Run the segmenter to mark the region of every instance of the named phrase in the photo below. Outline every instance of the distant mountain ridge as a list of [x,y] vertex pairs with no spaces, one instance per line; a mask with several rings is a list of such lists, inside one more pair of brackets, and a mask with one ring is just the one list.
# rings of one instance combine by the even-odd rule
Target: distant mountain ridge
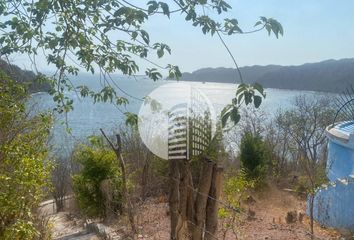
[[7,74],[10,78],[19,83],[21,83],[25,85],[30,93],[41,92],[46,92],[50,89],[50,85],[47,83],[38,83],[36,80],[38,77],[34,72],[26,70],[23,70],[17,66],[12,64],[10,64],[6,61],[2,59],[0,59],[0,70]]
[[[260,65],[241,67],[240,69],[245,83],[253,83],[257,82],[268,88],[290,89],[299,90],[321,91],[328,92],[341,92],[351,85],[354,85],[354,58],[349,59],[333,60],[328,60],[316,63],[308,63],[297,66],[284,66],[276,65],[258,66]],[[237,83],[241,82],[236,70],[232,68],[204,68],[195,71],[192,73],[183,73],[181,80],[186,81],[212,82],[229,83]]]

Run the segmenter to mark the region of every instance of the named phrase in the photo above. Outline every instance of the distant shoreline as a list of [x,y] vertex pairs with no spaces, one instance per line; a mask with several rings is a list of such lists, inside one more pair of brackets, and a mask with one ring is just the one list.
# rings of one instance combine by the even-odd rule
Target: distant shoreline
[[[310,91],[336,93],[341,93],[347,89],[350,85],[354,85],[354,58],[349,59],[333,60],[328,60],[316,63],[307,63],[302,65],[292,66],[271,65],[261,66],[258,65],[252,66],[241,67],[240,70],[242,74],[244,83],[251,84],[256,82],[260,84],[265,88],[269,88],[289,90]],[[221,68],[203,68],[190,73],[186,72],[182,74],[181,81],[206,82],[223,83],[227,83],[231,84],[237,82],[241,82],[239,75],[235,73],[235,68]]]
[[[271,87],[265,87],[263,86],[265,90],[270,89],[282,91],[280,90],[294,91],[292,92],[301,91],[308,93],[315,93],[334,94],[340,94],[341,92],[323,91],[314,90],[298,89],[279,88]],[[237,83],[219,82],[214,82],[210,81],[206,82],[200,81],[178,80],[178,82],[187,83],[207,84],[226,84],[235,85],[235,89],[236,91],[236,86],[241,83]],[[177,82],[177,80],[173,80],[170,79],[165,81],[172,82]]]

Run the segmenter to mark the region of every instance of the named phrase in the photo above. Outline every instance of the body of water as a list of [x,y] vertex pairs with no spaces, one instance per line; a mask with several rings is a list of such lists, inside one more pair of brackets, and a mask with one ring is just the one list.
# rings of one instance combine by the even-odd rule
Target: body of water
[[[130,103],[126,106],[118,106],[108,103],[93,103],[92,98],[81,98],[76,92],[68,92],[67,95],[74,100],[74,110],[68,113],[66,121],[65,115],[56,115],[54,124],[50,141],[54,151],[63,154],[69,153],[76,142],[84,141],[89,136],[95,134],[100,134],[99,129],[103,128],[110,134],[125,122],[124,112],[132,112],[137,113],[143,103],[142,98],[161,85],[169,83],[168,81],[161,81],[153,82],[152,80],[143,78],[130,78],[115,76],[113,79],[116,84],[110,83],[116,89],[117,93],[129,99]],[[324,96],[334,98],[336,94],[307,91],[303,91],[272,89],[265,89],[267,96],[259,109],[264,112],[271,118],[279,108],[288,109],[292,107],[295,97],[301,95],[306,95],[311,97]],[[208,97],[213,105],[218,114],[226,104],[230,103],[235,94],[237,84],[215,83],[187,82],[205,93]],[[41,110],[52,109],[55,105],[51,96],[45,93],[37,93],[32,95],[30,103],[37,110]],[[95,90],[100,90],[105,83],[97,77],[87,75],[83,75],[73,80],[73,85],[86,85]],[[67,122],[71,129],[71,134],[67,134],[65,122]]]

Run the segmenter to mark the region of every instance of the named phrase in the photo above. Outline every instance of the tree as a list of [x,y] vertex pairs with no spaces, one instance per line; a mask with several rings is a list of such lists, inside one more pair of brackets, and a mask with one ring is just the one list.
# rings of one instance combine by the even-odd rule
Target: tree
[[[77,75],[82,69],[92,73],[99,72],[105,86],[102,90],[95,92],[85,86],[79,86],[77,89],[83,97],[89,96],[93,98],[95,102],[106,101],[119,105],[126,104],[130,101],[126,97],[118,95],[116,91],[119,87],[109,75],[116,72],[128,75],[134,75],[139,71],[139,67],[135,60],[141,58],[152,65],[144,71],[146,75],[154,81],[162,78],[161,70],[167,71],[170,78],[179,78],[181,74],[179,67],[171,64],[162,66],[150,60],[151,54],[156,54],[159,58],[171,53],[170,47],[162,42],[151,43],[149,34],[144,28],[144,24],[155,15],[161,14],[170,19],[174,13],[182,14],[187,22],[196,27],[200,27],[204,34],[216,35],[223,44],[233,61],[242,82],[242,75],[232,54],[223,39],[223,35],[248,34],[265,29],[269,34],[274,33],[276,37],[283,34],[283,29],[279,22],[271,18],[261,17],[256,23],[253,31],[242,31],[237,20],[227,18],[220,22],[205,14],[205,7],[220,15],[232,7],[223,0],[173,0],[170,5],[163,1],[148,1],[146,8],[138,6],[127,0],[71,0],[67,1],[53,0],[23,1],[0,1],[0,15],[6,19],[0,26],[3,33],[0,39],[1,49],[0,53],[1,57],[16,53],[27,54],[35,67],[35,59],[40,55],[44,56],[48,63],[55,66],[57,70],[50,79],[53,86],[51,93],[57,105],[55,110],[66,113],[73,109],[73,100],[64,95],[66,90],[74,90],[70,80],[70,75]],[[226,127],[229,120],[235,124],[240,120],[239,108],[243,104],[253,104],[257,107],[261,104],[262,99],[265,95],[262,88],[259,84],[250,85],[239,84],[234,100],[222,112],[222,125]],[[130,120],[133,115],[126,113]]]
[[324,171],[326,151],[326,141],[325,130],[328,125],[332,124],[335,114],[334,108],[331,104],[330,99],[326,98],[312,98],[304,96],[300,96],[295,99],[295,107],[294,109],[279,113],[278,120],[280,127],[290,135],[291,144],[296,147],[296,159],[300,167],[304,172],[308,179],[306,189],[309,195],[310,222],[311,232],[313,235],[313,208],[315,192],[316,188],[322,184],[324,180]]
[[[275,19],[262,17],[256,22],[254,31],[242,31],[236,19],[225,19],[220,23],[204,13],[205,7],[220,15],[232,7],[223,0],[199,0],[195,1],[185,0],[174,0],[169,6],[166,2],[149,1],[145,8],[134,4],[126,0],[94,0],[90,1],[80,0],[61,1],[57,0],[21,1],[0,1],[0,15],[6,19],[0,26],[3,33],[0,38],[1,49],[0,57],[6,57],[14,53],[27,54],[36,68],[36,59],[40,56],[44,57],[50,65],[54,65],[57,70],[50,79],[53,85],[51,93],[57,105],[56,110],[60,112],[67,112],[71,110],[73,101],[65,95],[65,90],[74,90],[70,81],[70,75],[76,75],[83,70],[93,73],[98,72],[105,83],[105,87],[101,91],[95,92],[91,90],[86,86],[79,86],[78,89],[83,97],[90,96],[96,101],[110,101],[118,105],[127,104],[129,99],[117,94],[116,89],[112,86],[116,84],[110,76],[111,73],[119,72],[125,75],[134,75],[140,70],[136,60],[140,58],[150,63],[151,67],[146,69],[145,74],[154,81],[163,77],[159,70],[166,70],[170,78],[177,78],[181,76],[179,68],[171,64],[162,66],[150,60],[151,54],[155,54],[160,58],[167,54],[172,54],[169,46],[163,43],[151,43],[149,34],[144,28],[144,24],[155,15],[163,15],[171,19],[173,14],[182,14],[186,21],[197,27],[201,28],[203,34],[217,35],[224,45],[232,58],[238,70],[237,64],[230,51],[223,40],[222,35],[245,34],[256,32],[266,29],[269,35],[273,32],[277,37],[283,34],[283,28]],[[259,86],[249,86],[245,85],[240,86],[238,94],[245,92],[245,103],[248,104]],[[231,120],[236,121],[238,114],[234,107],[229,107],[230,113],[225,112],[225,121],[232,116]],[[256,105],[260,104],[261,98],[257,96],[254,101]],[[239,70],[237,71],[242,81],[242,76]],[[233,105],[238,102],[235,98]]]
[[283,115],[279,111],[276,115],[274,119],[266,126],[265,139],[266,144],[271,154],[271,168],[273,176],[277,179],[282,176],[285,176],[288,172],[289,169],[292,169],[290,165],[291,163],[296,164],[296,161],[291,161],[293,160],[292,156],[296,155],[294,150],[293,141],[291,141],[290,130],[283,122]]
[[[122,198],[123,190],[122,179],[122,175],[116,163],[116,158],[114,152],[107,147],[103,145],[103,140],[97,137],[90,137],[90,146],[79,146],[75,152],[74,156],[74,160],[81,164],[82,170],[77,174],[73,176],[73,188],[79,204],[85,214],[91,217],[102,217],[106,218],[110,215],[109,212],[119,212],[123,203]],[[105,191],[111,192],[108,200]]]
[[40,201],[44,196],[43,189],[48,189],[50,181],[50,177],[51,165],[47,158],[46,142],[51,124],[51,119],[50,115],[42,114],[31,116],[26,108],[25,103],[27,96],[26,89],[22,86],[9,79],[4,73],[0,72],[0,180],[0,239],[33,239],[40,236],[36,228],[36,218],[35,211]]
[[53,161],[55,166],[54,167],[53,171],[51,172],[52,182],[53,187],[52,190],[52,195],[54,199],[56,206],[56,211],[59,212],[64,210],[65,204],[65,198],[66,198],[71,186],[70,177],[71,172],[69,159],[67,158],[60,158],[54,161]]
[[240,156],[241,164],[248,178],[253,180],[262,181],[266,175],[267,171],[267,164],[270,159],[270,155],[268,150],[265,144],[260,135],[253,135],[252,133],[246,132],[243,136],[241,140],[240,151]]
[[128,215],[129,221],[134,235],[135,234],[138,233],[137,232],[134,220],[133,208],[129,192],[128,191],[128,176],[126,172],[126,168],[125,161],[123,157],[122,152],[121,138],[119,134],[116,135],[116,147],[101,128],[100,130],[102,134],[109,144],[110,148],[114,152],[117,164],[119,167],[121,172],[122,178],[122,193],[124,200],[125,209]]

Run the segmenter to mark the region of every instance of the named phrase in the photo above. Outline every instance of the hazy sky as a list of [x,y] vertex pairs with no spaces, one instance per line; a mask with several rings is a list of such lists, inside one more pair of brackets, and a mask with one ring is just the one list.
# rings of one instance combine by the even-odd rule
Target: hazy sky
[[[268,34],[264,31],[249,35],[235,35],[224,38],[240,66],[276,64],[287,65],[297,65],[309,62],[315,62],[330,59],[350,58],[354,57],[354,1],[350,0],[298,0],[294,1],[288,0],[227,0],[233,8],[225,17],[237,18],[243,30],[252,30],[254,24],[260,16],[272,17],[278,20],[283,26],[285,32],[283,37],[276,39],[274,35],[268,38]],[[233,63],[218,38],[203,35],[200,29],[192,26],[190,22],[186,22],[179,14],[174,14],[169,21],[167,17],[152,17],[146,25],[152,41],[164,42],[171,46],[172,54],[159,62],[163,64],[168,63],[179,65],[182,71],[192,71],[204,67],[233,67]],[[26,65],[25,61],[19,58],[19,65]],[[139,5],[144,7],[141,0],[134,0]],[[40,67],[45,67],[45,63]],[[140,63],[145,67],[145,63]]]
[[[240,66],[251,65],[264,65],[271,64],[296,65],[308,62],[314,62],[329,59],[350,58],[354,57],[354,1],[346,0],[298,0],[294,1],[288,0],[228,0],[233,8],[228,15],[237,19],[244,30],[251,29],[259,16],[273,17],[282,23],[285,32],[282,38],[269,37],[265,31],[249,35],[236,35],[224,38]],[[204,36],[199,29],[192,27],[187,23],[174,19],[169,22],[161,23],[153,21],[149,26],[154,36],[162,39],[173,47],[173,54],[168,60],[175,62],[185,71],[192,71],[202,67],[233,67],[232,62],[217,37]]]

